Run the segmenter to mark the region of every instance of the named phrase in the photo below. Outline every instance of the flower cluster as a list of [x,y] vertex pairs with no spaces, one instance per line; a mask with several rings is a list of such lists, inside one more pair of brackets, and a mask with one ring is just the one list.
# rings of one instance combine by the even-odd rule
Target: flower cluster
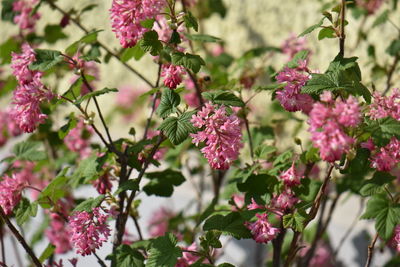
[[160,209],[153,213],[148,225],[148,230],[151,237],[155,237],[162,236],[168,231],[169,223],[169,219],[173,217],[175,214],[170,210],[166,208],[162,207]]
[[360,6],[365,9],[368,13],[369,14],[374,14],[380,7],[384,2],[384,0],[356,0],[356,4],[359,6]]
[[399,254],[400,252],[400,225],[397,225],[394,230],[393,236],[390,242],[391,246],[396,249]]
[[[332,253],[328,246],[325,244],[318,244],[315,249],[315,251],[309,263],[309,267],[318,267],[322,266],[329,267],[334,267],[331,263],[332,259]],[[303,249],[299,252],[300,256],[304,257],[306,255],[310,248],[310,246],[307,246],[307,247]]]
[[399,121],[400,121],[400,90],[396,88],[395,87],[391,96],[383,96],[378,92],[374,92],[373,97],[374,95],[374,102],[370,105],[370,109],[368,113],[369,116],[373,119],[379,119],[389,117],[391,117]]
[[396,137],[392,137],[389,143],[384,147],[378,149],[378,151],[374,151],[373,155],[371,157],[371,167],[376,169],[380,171],[391,171],[400,161],[400,142]]
[[3,176],[2,180],[0,182],[0,205],[6,214],[8,215],[12,213],[13,209],[20,201],[22,196],[21,195],[23,189],[25,185],[25,181],[23,179],[18,173],[14,173],[11,177],[7,175]]
[[[181,258],[178,258],[178,260],[175,266],[176,267],[186,267],[190,266],[195,263],[200,258],[199,256],[194,254],[195,253],[187,252],[183,252]],[[196,243],[192,243],[189,247],[183,249],[190,251],[197,251],[198,247],[197,247]]]
[[257,219],[258,218],[254,223],[246,222],[245,225],[251,232],[255,241],[258,243],[266,243],[276,238],[276,237],[279,233],[279,229],[274,227],[269,223],[268,219],[268,215],[265,213],[261,214],[256,214]]
[[300,185],[301,181],[300,180],[304,177],[300,175],[296,169],[295,164],[294,162],[293,162],[291,167],[285,171],[280,174],[280,177],[283,181],[286,186],[290,187]]
[[133,47],[148,29],[142,26],[141,22],[148,19],[154,19],[166,4],[166,0],[138,0],[134,1],[128,0],[113,0],[111,9],[110,9],[112,25],[112,29],[119,41],[124,48]]
[[64,142],[68,149],[79,154],[81,158],[85,158],[89,156],[91,151],[90,145],[89,141],[94,132],[92,128],[87,126],[82,119],[77,123],[76,127],[71,130],[70,131],[64,139]]
[[163,64],[162,66],[162,70],[161,75],[164,79],[164,85],[170,88],[171,89],[176,89],[176,88],[182,81],[182,76],[186,73],[185,69],[181,66],[177,66],[172,64]]
[[202,110],[192,117],[191,121],[195,127],[203,129],[197,133],[191,135],[194,144],[198,146],[200,142],[205,142],[205,147],[201,149],[201,151],[207,159],[212,168],[217,169],[229,169],[229,168],[233,161],[237,159],[239,155],[239,151],[243,145],[241,141],[242,134],[241,131],[239,118],[233,114],[228,116],[224,106],[218,107],[209,103],[206,103]]
[[11,116],[17,123],[20,129],[21,129],[25,132],[33,132],[36,128],[38,124],[43,123],[47,116],[47,115],[41,113],[40,106],[41,102],[45,100],[50,100],[54,95],[49,91],[44,89],[44,85],[42,84],[41,79],[43,73],[38,71],[33,71],[28,68],[29,64],[35,61],[35,54],[33,49],[27,44],[23,44],[22,49],[22,54],[12,53],[12,63],[13,73],[18,82],[18,88],[14,91],[13,102],[14,105],[10,112]]
[[40,14],[36,12],[33,14],[31,14],[33,10],[34,6],[38,4],[39,0],[18,0],[13,3],[13,11],[17,13],[16,14],[14,18],[14,22],[18,25],[20,29],[25,30],[29,32],[33,32],[35,29],[35,25],[37,20],[40,19]]
[[110,176],[111,176],[109,171],[108,169],[105,173],[95,180],[94,179],[93,184],[99,194],[106,194],[106,193],[111,191],[113,186],[110,180]]
[[293,112],[297,111],[301,111],[307,114],[310,112],[312,106],[313,100],[310,95],[301,93],[301,89],[306,83],[310,77],[309,72],[306,61],[299,61],[299,66],[296,68],[292,68],[286,67],[278,74],[276,78],[279,83],[286,83],[284,89],[276,91],[276,97],[283,107],[288,111]]
[[307,47],[307,43],[305,38],[303,37],[298,38],[293,32],[283,43],[281,47],[282,52],[287,55],[289,60],[293,58],[295,54],[303,50],[309,50]]
[[[69,221],[68,225],[70,229],[70,241],[74,246],[77,250],[75,251],[83,256],[89,255],[101,246],[107,240],[111,233],[107,220],[109,216],[107,213],[104,213],[100,207],[95,207],[92,212],[88,212],[84,211],[80,212],[76,212],[69,217]],[[103,211],[108,212],[104,210]]]
[[354,138],[347,135],[345,131],[347,127],[355,127],[360,123],[361,115],[359,106],[357,100],[351,96],[346,100],[333,100],[333,95],[327,91],[321,95],[321,102],[318,102],[313,105],[308,122],[310,126],[309,130],[314,147],[319,148],[321,158],[326,161],[333,162],[340,159],[343,153],[349,152],[351,145],[355,142]]
[[50,216],[51,221],[48,229],[46,229],[45,233],[51,244],[55,245],[55,253],[60,254],[66,253],[72,249],[72,245],[70,241],[70,234],[68,228],[66,227],[65,220],[60,215],[55,213],[51,213]]

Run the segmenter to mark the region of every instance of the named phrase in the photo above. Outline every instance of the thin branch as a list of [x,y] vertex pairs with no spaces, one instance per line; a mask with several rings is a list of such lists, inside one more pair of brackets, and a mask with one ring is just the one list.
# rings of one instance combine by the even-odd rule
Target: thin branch
[[101,258],[94,252],[93,253],[94,255],[97,259],[99,264],[103,267],[107,267],[107,266]]
[[386,88],[384,92],[383,91],[383,95],[386,95],[389,91],[392,85],[392,81],[393,75],[396,69],[397,65],[398,64],[400,59],[400,55],[398,53],[395,57],[393,62],[392,65],[391,65],[387,75]]
[[8,227],[21,245],[22,245],[26,252],[31,258],[35,266],[40,267],[42,267],[42,265],[38,258],[36,256],[32,249],[28,245],[23,237],[12,223],[8,218],[4,211],[2,207],[0,205],[0,216],[7,225]]
[[[101,42],[97,41],[98,44],[109,54],[113,57],[116,58],[119,62],[136,75],[152,88],[154,87],[153,84],[140,73],[128,64],[127,63],[122,61],[119,55],[118,55],[111,51],[111,49],[109,48]],[[49,0],[45,1],[53,8],[55,9],[65,16],[68,16],[73,23],[84,32],[85,32],[87,35],[90,31],[80,23],[80,21],[75,18],[71,17],[69,13],[65,11],[60,7],[53,1]]]
[[341,0],[341,4],[340,23],[340,29],[339,44],[340,50],[339,55],[344,56],[345,46],[345,24],[346,6],[346,0]]
[[204,100],[202,96],[202,91],[197,79],[196,75],[190,71],[190,70],[186,68],[186,71],[194,84],[197,96],[199,100],[200,104],[200,106],[203,106],[204,104]]
[[4,243],[4,232],[3,225],[1,225],[0,228],[0,236],[1,248],[2,264],[3,262],[6,266],[5,248]]
[[368,255],[367,260],[365,266],[365,267],[369,267],[372,261],[374,248],[379,235],[378,234],[377,232],[375,236],[368,247]]

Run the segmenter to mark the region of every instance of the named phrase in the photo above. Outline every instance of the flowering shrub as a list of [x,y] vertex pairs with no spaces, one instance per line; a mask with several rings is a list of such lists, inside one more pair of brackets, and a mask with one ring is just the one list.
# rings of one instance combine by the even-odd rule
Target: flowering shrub
[[[112,0],[107,17],[120,47],[112,47],[98,39],[102,30],[90,30],[81,19],[97,6],[93,3],[80,10],[64,10],[56,0],[2,0],[2,26],[9,22],[19,28],[19,34],[9,37],[0,47],[0,96],[7,105],[0,108],[0,147],[13,147],[2,152],[0,188],[1,245],[3,249],[0,265],[7,266],[3,237],[9,235],[20,243],[34,266],[63,266],[67,261],[77,267],[83,257],[95,257],[100,266],[184,267],[189,266],[233,266],[224,256],[229,239],[248,239],[261,244],[262,266],[339,266],[338,252],[347,235],[337,249],[332,246],[327,230],[339,199],[345,193],[368,201],[360,219],[372,221],[375,227],[370,243],[357,249],[364,250],[366,266],[370,266],[377,246],[393,253],[386,266],[398,266],[400,261],[400,209],[399,174],[400,152],[400,91],[392,86],[400,86],[395,78],[400,57],[400,35],[393,38],[386,51],[391,60],[389,66],[381,66],[372,44],[368,46],[370,70],[353,57],[345,31],[354,26],[348,18],[362,19],[357,44],[367,41],[366,19],[377,16],[371,28],[387,26],[400,27],[390,20],[391,9],[381,12],[382,6],[390,4],[393,10],[397,8],[397,1],[363,0],[322,1],[324,10],[320,21],[299,34],[289,34],[280,47],[256,47],[238,56],[230,55],[222,39],[204,33],[203,22],[213,15],[224,17],[228,10],[222,0]],[[141,200],[150,196],[168,198],[181,188],[186,191],[189,186],[193,186],[193,198],[180,210],[165,206],[156,208],[147,224],[142,221],[143,211]],[[101,77],[99,63],[107,68],[110,60],[114,60],[144,82],[145,86],[116,84],[114,88],[102,87],[108,77]],[[338,39],[337,56],[329,60],[326,70],[311,70],[311,62],[318,60],[305,38],[315,38],[315,30],[322,45],[328,39]],[[42,32],[36,24],[44,18],[44,5],[59,13],[60,23],[47,25]],[[147,66],[158,70],[154,77],[147,78],[131,63],[147,56],[153,61]],[[386,79],[386,89],[361,79],[367,71],[377,72]],[[30,241],[22,230],[37,220],[43,220]],[[62,39],[71,43],[62,50],[44,49]],[[39,240],[49,243],[41,256],[36,245]],[[74,27],[77,32],[68,40],[64,27]],[[123,119],[118,137],[113,127],[118,118]],[[116,101],[110,113],[103,108],[111,105],[114,96]],[[262,58],[261,67],[255,67],[255,60]],[[67,253],[74,253],[77,257],[63,258]],[[256,101],[268,101],[260,107]]]

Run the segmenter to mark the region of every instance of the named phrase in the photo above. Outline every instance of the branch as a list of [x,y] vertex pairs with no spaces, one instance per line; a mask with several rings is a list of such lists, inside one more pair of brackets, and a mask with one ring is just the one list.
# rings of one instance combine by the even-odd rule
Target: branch
[[200,104],[200,106],[203,106],[204,104],[204,100],[201,93],[202,93],[201,88],[197,80],[197,79],[196,75],[189,70],[190,69],[185,68],[192,81],[194,84],[197,96],[199,100]]
[[368,247],[368,256],[367,261],[365,265],[365,267],[369,267],[371,263],[373,255],[374,247],[379,235],[378,234],[377,232],[374,238],[371,242],[369,246]]
[[340,30],[341,30],[339,38],[339,42],[340,50],[339,55],[344,56],[344,54],[345,46],[344,48],[345,42],[345,22],[346,4],[346,0],[341,0],[341,4],[340,23]]
[[22,236],[19,232],[11,222],[8,218],[4,211],[2,207],[0,205],[0,215],[3,220],[21,245],[22,245],[26,252],[31,258],[35,266],[40,267],[42,267],[42,265],[38,258],[36,256],[33,251],[26,242]]
[[[154,88],[153,84],[140,73],[132,67],[125,62],[121,61],[121,59],[118,55],[111,51],[112,50],[99,41],[96,42],[109,54],[113,57],[117,59],[119,62],[136,75],[140,78],[147,84],[151,87]],[[71,17],[69,13],[65,11],[55,3],[54,2],[50,0],[46,0],[46,1],[50,6],[58,11],[65,16],[68,16],[73,23],[84,32],[85,32],[87,35],[90,31],[80,23],[80,21],[75,18]]]

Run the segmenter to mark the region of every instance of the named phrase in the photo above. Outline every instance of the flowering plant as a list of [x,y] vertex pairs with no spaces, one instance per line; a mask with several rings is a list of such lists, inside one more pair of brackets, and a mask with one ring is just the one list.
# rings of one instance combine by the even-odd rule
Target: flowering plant
[[[213,16],[225,17],[229,10],[223,0],[111,0],[108,17],[112,32],[120,45],[116,48],[101,40],[102,30],[85,27],[84,17],[98,7],[94,3],[79,9],[64,9],[60,0],[2,0],[1,24],[13,23],[20,30],[0,45],[0,96],[6,105],[0,109],[0,144],[3,148],[0,179],[1,255],[0,264],[5,267],[10,260],[5,253],[4,237],[9,234],[18,241],[30,258],[25,259],[35,266],[63,266],[67,259],[73,267],[91,256],[99,266],[135,266],[158,267],[191,266],[235,266],[225,256],[230,240],[250,239],[257,243],[258,263],[245,263],[246,266],[338,266],[340,260],[336,255],[347,237],[334,249],[327,230],[341,197],[347,194],[367,202],[357,219],[374,221],[374,231],[370,243],[361,249],[367,253],[365,266],[370,266],[376,245],[393,253],[386,266],[397,266],[400,261],[400,194],[399,190],[400,136],[400,90],[393,88],[400,55],[400,33],[388,44],[386,51],[391,60],[387,67],[380,65],[373,44],[368,47],[371,69],[361,67],[346,41],[346,33],[352,26],[349,16],[362,20],[356,46],[366,42],[368,32],[380,27],[397,26],[389,17],[397,9],[397,1],[362,0],[352,1],[325,1],[320,21],[299,34],[293,34],[279,47],[266,46],[253,48],[238,56],[229,55],[222,39],[205,33],[203,23]],[[317,59],[305,38],[315,38],[313,32],[318,30],[318,40],[337,39],[337,56],[330,61],[326,70],[312,70],[310,62]],[[171,198],[181,190],[193,190],[180,211],[165,206],[154,212],[145,230],[142,218],[147,208],[142,202],[151,197]],[[102,87],[109,81],[100,73],[100,66],[112,75],[111,59],[143,82],[143,86]],[[59,23],[45,25],[43,33],[38,29],[46,7],[59,14]],[[152,59],[142,69],[133,67],[132,63],[146,57]],[[141,72],[154,67],[155,76],[150,79]],[[23,230],[38,223],[32,238]],[[50,47],[59,42],[69,44],[59,51]],[[373,81],[367,81],[361,73],[372,72]],[[67,28],[83,31],[67,37]],[[386,85],[377,89],[378,73]],[[392,9],[379,13],[383,5],[391,5]],[[367,29],[364,23],[374,17],[374,23]],[[40,251],[39,240],[49,245]],[[115,96],[116,101],[111,111],[108,105]]]

